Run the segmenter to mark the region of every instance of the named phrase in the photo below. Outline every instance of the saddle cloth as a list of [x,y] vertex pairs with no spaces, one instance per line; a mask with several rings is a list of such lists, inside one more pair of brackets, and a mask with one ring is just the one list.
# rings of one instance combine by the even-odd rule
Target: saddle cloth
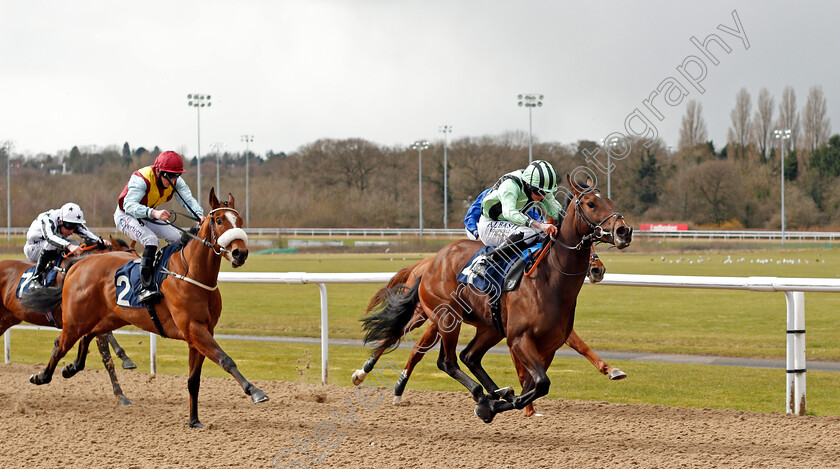
[[478,249],[458,275],[457,280],[462,283],[471,285],[478,290],[486,294],[491,303],[499,297],[501,292],[514,290],[518,285],[525,269],[525,265],[533,261],[533,254],[543,247],[543,243],[538,243],[523,252],[518,256],[508,260],[502,260],[487,267],[485,278],[472,273],[472,267],[481,257],[489,254],[494,248],[487,246]]
[[[118,269],[114,276],[114,280],[116,288],[116,301],[117,305],[125,307],[142,308],[147,306],[138,301],[138,295],[142,288],[141,282],[140,265],[140,258],[127,263]],[[179,244],[169,244],[162,249],[158,253],[155,265],[154,283],[158,291],[163,280],[167,275],[161,271],[163,268],[168,266],[171,256],[183,247]]]
[[[32,281],[33,274],[35,270],[36,266],[33,266],[27,269],[22,275],[16,291],[16,297],[21,299],[21,295],[29,292],[34,284]],[[44,286],[48,287],[53,286],[57,278],[58,272],[53,269],[53,265],[51,263],[45,275],[45,281]]]

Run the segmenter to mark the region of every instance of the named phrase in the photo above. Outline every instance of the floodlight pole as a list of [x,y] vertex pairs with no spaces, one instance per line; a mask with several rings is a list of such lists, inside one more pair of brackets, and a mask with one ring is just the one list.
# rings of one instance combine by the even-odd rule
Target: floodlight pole
[[220,162],[221,154],[226,146],[226,144],[222,142],[216,142],[210,145],[216,154],[216,192],[221,198],[220,175]]
[[419,194],[419,236],[422,242],[423,230],[423,216],[422,193],[422,151],[429,148],[430,146],[429,142],[425,140],[418,140],[411,144],[410,148],[413,149],[418,150],[418,188]]
[[10,193],[11,189],[10,182],[10,176],[11,166],[10,162],[12,149],[14,145],[13,141],[7,140],[0,142],[0,150],[2,150],[6,153],[7,159],[7,243],[11,243],[11,222]]
[[452,125],[442,125],[438,130],[444,134],[444,161],[443,184],[444,203],[443,206],[443,227],[444,229],[448,228],[448,160],[447,155],[448,135],[452,130]]
[[533,142],[532,135],[532,109],[535,107],[541,107],[545,95],[533,93],[531,94],[521,94],[517,96],[518,102],[518,106],[522,107],[523,106],[527,107],[529,111],[529,165],[533,160],[532,146]]
[[783,130],[779,129],[774,131],[774,137],[780,141],[780,163],[781,185],[781,243],[784,247],[785,241],[785,202],[784,185],[785,181],[784,170],[785,163],[784,159],[785,141],[791,138],[791,130],[787,129]]
[[250,212],[249,189],[249,143],[254,141],[254,135],[241,135],[241,140],[245,142],[246,148],[246,152],[245,156],[246,160],[246,214],[245,225],[248,229],[250,226],[249,222]]
[[201,177],[200,141],[200,108],[207,106],[207,107],[211,106],[211,101],[210,103],[211,96],[202,94],[193,93],[187,95],[188,102],[188,106],[196,108],[197,114],[197,141],[198,145],[197,150],[197,192],[199,201],[203,199],[204,195],[202,194]]

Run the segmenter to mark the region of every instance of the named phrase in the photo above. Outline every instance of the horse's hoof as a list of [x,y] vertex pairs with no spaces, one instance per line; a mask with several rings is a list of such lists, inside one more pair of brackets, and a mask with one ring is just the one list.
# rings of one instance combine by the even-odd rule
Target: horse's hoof
[[254,387],[251,393],[252,402],[255,404],[269,400],[269,398],[263,391],[258,388]]
[[489,406],[480,404],[475,407],[474,412],[476,416],[480,418],[484,422],[488,424],[492,422],[495,416],[495,414]]
[[137,365],[130,359],[128,358],[123,360],[122,364],[122,368],[128,370],[137,368]]
[[190,428],[196,428],[201,429],[206,427],[197,420],[191,420],[189,424]]
[[367,374],[364,370],[356,370],[352,375],[352,381],[355,386],[357,386],[361,384],[365,379]]
[[134,404],[126,397],[122,396],[123,397],[119,397],[119,404],[122,406],[129,406]]
[[49,382],[49,380],[46,380],[42,378],[39,374],[32,374],[29,379],[32,384],[39,385],[45,384]]
[[68,365],[61,369],[61,376],[66,379],[67,378],[71,378],[76,374],[76,370],[72,365]]
[[626,373],[617,368],[610,372],[608,376],[610,380],[619,380],[623,379],[627,377]]
[[393,399],[393,404],[395,405],[399,405],[402,401],[402,400],[401,396],[397,396],[395,395]]

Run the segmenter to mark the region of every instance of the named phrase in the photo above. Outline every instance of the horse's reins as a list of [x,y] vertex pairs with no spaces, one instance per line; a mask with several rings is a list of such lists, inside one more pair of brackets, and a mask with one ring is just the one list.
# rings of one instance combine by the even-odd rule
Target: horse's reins
[[[218,236],[211,218],[212,214],[218,211],[224,210],[228,210],[232,211],[238,215],[238,211],[230,207],[220,207],[210,211],[206,218],[210,224],[210,232],[212,242],[205,240],[194,235],[188,231],[173,224],[167,221],[163,222],[169,224],[188,236],[201,242],[204,246],[209,247],[214,254],[219,255],[231,252],[222,247],[218,242]],[[182,275],[171,271],[165,267],[161,267],[161,272],[165,274],[187,282],[209,291],[215,291],[218,287],[218,282],[213,288],[186,276],[189,270],[189,267],[184,256],[184,249],[180,249],[181,260],[186,272]],[[219,251],[215,250],[218,245]]]

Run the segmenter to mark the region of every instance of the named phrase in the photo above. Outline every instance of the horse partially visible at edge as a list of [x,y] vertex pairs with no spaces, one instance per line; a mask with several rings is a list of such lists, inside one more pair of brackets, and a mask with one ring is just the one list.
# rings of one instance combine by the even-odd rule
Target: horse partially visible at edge
[[[0,335],[13,326],[25,322],[40,326],[62,328],[62,319],[60,309],[52,310],[54,324],[45,313],[35,312],[24,307],[17,296],[17,292],[23,273],[35,264],[22,260],[2,260],[0,264]],[[96,337],[98,347],[102,360],[110,379],[114,394],[122,405],[131,405],[131,401],[125,396],[119,384],[109,349],[109,344],[113,347],[116,354],[122,361],[122,369],[133,369],[137,366],[127,355],[124,350],[117,342],[111,332]],[[84,256],[111,252],[125,252],[133,250],[124,240],[110,236],[111,246],[99,243],[83,244],[82,248]],[[55,283],[59,284],[62,281],[64,274],[60,269]],[[74,258],[70,257],[61,259],[60,268]]]

